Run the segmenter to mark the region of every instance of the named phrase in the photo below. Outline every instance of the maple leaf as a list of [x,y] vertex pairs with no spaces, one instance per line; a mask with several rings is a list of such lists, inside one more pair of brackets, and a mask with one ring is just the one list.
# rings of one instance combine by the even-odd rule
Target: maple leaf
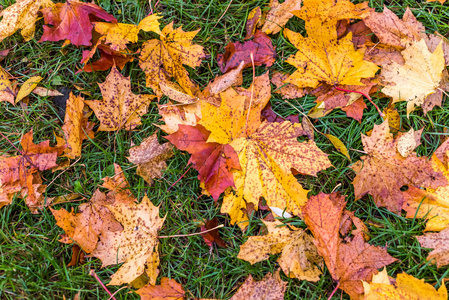
[[131,24],[117,23],[93,22],[94,29],[103,36],[98,40],[102,40],[106,44],[110,44],[110,48],[114,51],[118,51],[126,49],[126,44],[131,43],[136,43],[138,40],[138,34],[140,30],[148,31],[152,31],[159,34],[163,34],[162,33],[159,28],[160,24],[158,19],[163,18],[157,14],[153,14],[148,16],[140,21],[138,25]]
[[66,112],[64,121],[64,125],[62,127],[67,147],[64,152],[66,152],[64,156],[73,159],[81,155],[82,141],[89,138],[92,139],[94,138],[94,134],[93,130],[94,124],[87,120],[90,114],[84,114],[84,106],[85,108],[84,99],[80,96],[76,96],[71,93],[67,101],[66,106]]
[[225,145],[214,142],[207,142],[210,132],[201,125],[196,125],[195,127],[183,125],[179,125],[179,128],[177,132],[166,137],[171,142],[179,149],[187,151],[192,155],[189,161],[199,173],[198,178],[205,185],[205,189],[210,193],[213,198],[217,201],[221,193],[227,188],[234,185],[233,176],[231,172],[232,169],[240,169],[239,159],[234,149],[229,145]]
[[384,10],[381,14],[373,11],[370,12],[369,16],[364,19],[365,23],[379,39],[381,43],[393,46],[400,48],[404,48],[410,41],[420,41],[426,29],[414,16],[410,9],[407,8],[401,20],[390,10],[384,5]]
[[238,67],[243,60],[244,62],[244,68],[252,67],[251,52],[253,55],[254,65],[259,66],[264,64],[268,67],[272,66],[275,60],[276,54],[275,48],[270,39],[266,34],[258,30],[257,29],[252,40],[243,43],[237,42],[228,44],[225,49],[225,53],[217,55],[217,61],[222,73],[226,73],[227,71]]
[[21,34],[26,42],[34,38],[35,28],[35,23],[39,17],[37,15],[40,8],[53,7],[55,4],[50,0],[17,0],[16,3],[8,7],[0,12],[0,17],[3,17],[0,23],[0,42],[4,39],[14,34],[17,30],[21,30]]
[[[86,3],[75,0],[67,0],[67,3],[57,3],[53,6],[44,8],[40,11],[44,14],[44,32],[39,42],[50,41],[68,40],[76,46],[82,45],[87,46],[91,46],[92,32],[93,26],[90,19],[91,15],[109,22],[118,22],[115,18],[100,7],[92,3]],[[47,25],[53,25],[51,27]]]
[[304,96],[307,92],[307,90],[305,89],[299,88],[296,86],[292,84],[284,84],[284,82],[288,77],[288,75],[277,72],[277,73],[273,74],[271,81],[276,87],[277,89],[273,92],[281,94],[283,99],[291,99],[300,98]]
[[142,300],[184,300],[185,292],[181,284],[178,283],[174,280],[162,276],[160,285],[146,285],[135,292],[140,295],[141,299]]
[[131,130],[141,124],[141,120],[140,117],[146,113],[151,100],[156,97],[153,95],[136,95],[132,93],[130,79],[129,77],[125,77],[118,71],[116,67],[113,67],[107,77],[105,83],[99,83],[100,88],[103,96],[103,100],[98,100],[94,101],[90,100],[85,101],[95,113],[101,124],[98,131],[113,131],[122,129]]
[[306,21],[306,31],[310,34],[307,23],[314,19],[322,23],[336,24],[336,21],[347,19],[358,19],[366,17],[374,9],[368,8],[368,2],[366,2],[355,4],[347,0],[304,0],[301,10],[292,12],[294,15]]
[[268,259],[270,255],[282,253],[277,261],[283,271],[287,276],[301,280],[306,280],[316,282],[322,273],[319,268],[323,266],[322,258],[318,255],[317,250],[312,241],[313,238],[300,229],[292,228],[292,231],[286,226],[279,227],[284,224],[277,220],[273,222],[264,222],[268,230],[268,234],[261,236],[252,236],[241,246],[237,258],[250,262],[252,264]]
[[204,225],[202,225],[200,229],[202,233],[203,232],[209,230],[211,230],[211,231],[206,232],[201,234],[206,244],[211,247],[215,244],[223,248],[228,248],[228,246],[226,243],[220,236],[218,229],[212,230],[210,229],[216,228],[219,224],[217,217],[206,221]]
[[247,40],[253,37],[257,27],[261,21],[261,10],[259,6],[258,6],[253,9],[253,11],[252,9],[248,15],[247,20],[245,27],[246,30],[246,34],[244,39]]
[[284,300],[284,294],[286,289],[287,283],[282,280],[279,275],[279,270],[274,273],[274,275],[268,272],[265,276],[261,281],[255,282],[250,274],[241,287],[237,291],[229,300],[257,300],[261,299],[272,300]]
[[292,11],[299,10],[301,6],[301,0],[287,0],[280,4],[278,0],[270,1],[270,9],[266,15],[264,25],[262,26],[261,31],[267,34],[275,34],[279,32],[285,25],[291,17],[293,17]]
[[121,223],[123,227],[123,231],[117,231],[113,232],[109,231],[102,235],[96,249],[91,255],[98,258],[102,261],[102,267],[118,263],[124,263],[112,277],[109,285],[118,285],[131,282],[145,272],[149,277],[150,283],[154,285],[158,274],[157,267],[159,263],[159,256],[157,250],[158,244],[157,235],[165,219],[159,217],[159,208],[153,205],[146,195],[140,204],[132,203],[128,204],[124,203],[119,203],[107,206],[114,216],[117,221]]
[[96,190],[88,203],[84,203],[79,206],[79,213],[69,212],[63,208],[59,210],[50,209],[56,220],[56,224],[64,230],[66,235],[80,246],[82,250],[88,253],[93,252],[97,245],[98,239],[100,235],[104,234],[108,231],[114,232],[123,230],[122,226],[115,220],[114,216],[107,206],[114,203],[115,199],[107,196],[98,190]]
[[141,176],[149,185],[153,185],[153,178],[159,178],[163,176],[162,171],[167,168],[166,160],[174,155],[170,143],[159,144],[156,132],[153,135],[143,140],[139,146],[132,147],[129,151],[130,155],[128,158],[129,161],[137,165],[137,175]]
[[[99,71],[104,71],[109,69],[113,67],[114,65],[118,68],[122,70],[127,62],[133,61],[135,59],[126,51],[116,51],[112,50],[109,46],[102,44],[98,43],[90,50],[83,50],[83,57],[81,63],[85,64],[82,70],[86,72]],[[94,62],[88,62],[93,56],[96,52],[97,48],[100,53],[100,59]]]
[[365,294],[364,300],[375,300],[408,299],[421,299],[444,300],[448,298],[447,290],[444,283],[441,286],[437,291],[432,285],[425,283],[423,279],[418,279],[405,273],[398,274],[394,284],[389,282],[379,283],[371,283],[363,282]]
[[296,54],[289,57],[286,62],[294,66],[298,69],[284,82],[288,83],[292,83],[299,87],[317,87],[320,82],[324,82],[331,85],[362,85],[361,80],[363,78],[373,77],[379,68],[376,65],[363,59],[364,55],[364,50],[355,50],[352,41],[352,33],[337,41],[336,24],[325,26],[315,20],[314,22],[309,22],[312,29],[308,33],[308,37],[304,38],[301,34],[285,29],[284,34],[289,40],[298,50]]
[[187,70],[182,65],[187,65],[193,68],[198,67],[205,56],[202,46],[193,44],[192,40],[199,31],[184,32],[181,27],[173,30],[173,22],[164,27],[159,40],[155,39],[147,41],[143,44],[139,61],[139,65],[146,75],[146,85],[154,90],[157,96],[162,94],[159,87],[159,83],[167,77],[173,77],[178,83],[189,95],[193,96],[196,89],[195,84],[189,79]]
[[371,275],[378,272],[376,270],[397,260],[390,256],[385,249],[373,246],[365,242],[362,234],[355,234],[353,238],[346,237],[343,241],[339,234],[343,218],[346,203],[345,198],[338,193],[326,194],[320,193],[316,196],[312,196],[303,209],[305,222],[315,238],[314,242],[320,255],[323,256],[325,262],[333,279],[339,282],[339,287],[356,300],[363,291],[361,280],[371,280]]
[[15,94],[13,90],[13,88],[9,79],[9,76],[7,72],[0,66],[0,101],[7,101],[10,103],[14,105],[15,104],[14,97],[15,99]]
[[435,188],[441,185],[446,185],[447,181],[442,172],[435,171],[425,157],[418,157],[414,152],[405,158],[397,151],[397,146],[399,137],[395,138],[390,134],[388,120],[385,120],[382,124],[374,126],[371,136],[362,135],[362,142],[364,146],[364,150],[368,155],[361,157],[361,160],[350,166],[357,174],[353,181],[355,198],[359,199],[368,193],[372,195],[377,206],[384,206],[394,212],[400,212],[404,201],[404,195],[400,192],[400,188],[405,185],[410,186],[424,186]]
[[197,122],[197,119],[201,117],[201,111],[200,102],[196,102],[191,104],[181,105],[174,105],[170,102],[164,105],[158,105],[159,113],[162,117],[162,119],[165,123],[165,125],[156,125],[160,128],[165,132],[169,134],[172,134],[178,131],[179,125],[188,125],[195,126]]
[[[395,63],[385,66],[382,70],[381,74],[386,82],[390,83],[383,88],[382,92],[387,95],[392,97],[393,103],[401,101],[407,101],[407,116],[413,111],[415,107],[424,104],[428,96],[442,90],[440,86],[446,85],[443,79],[443,71],[445,68],[445,62],[441,44],[440,44],[432,54],[429,50],[424,40],[413,43],[406,48],[402,53],[405,59],[405,65],[400,65]],[[438,98],[441,99],[442,95],[441,93]],[[428,109],[434,107],[431,104]]]
[[[245,221],[246,217],[242,210],[246,207],[246,203],[252,203],[257,208],[260,197],[264,197],[268,206],[283,209],[296,215],[300,214],[300,207],[307,202],[307,193],[292,174],[292,168],[302,174],[316,176],[317,172],[332,166],[326,155],[311,141],[299,143],[296,138],[304,132],[300,124],[293,124],[287,121],[281,123],[272,123],[264,122],[252,135],[233,140],[231,144],[238,154],[242,170],[233,170],[236,193],[229,193],[225,195],[221,211],[231,214],[231,224],[240,221]],[[246,227],[245,223],[238,226]]]

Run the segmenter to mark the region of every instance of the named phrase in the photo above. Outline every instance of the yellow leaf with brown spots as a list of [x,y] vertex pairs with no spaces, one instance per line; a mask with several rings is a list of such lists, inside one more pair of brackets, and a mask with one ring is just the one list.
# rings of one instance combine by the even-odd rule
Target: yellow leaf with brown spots
[[363,285],[365,293],[364,300],[402,300],[409,299],[432,300],[444,300],[448,299],[448,296],[444,281],[437,291],[432,285],[424,282],[424,279],[418,279],[405,273],[398,274],[394,284],[389,282],[381,283],[368,283],[364,281]]
[[29,41],[34,37],[35,29],[35,22],[37,21],[40,8],[51,7],[55,5],[51,0],[17,0],[16,3],[8,7],[0,12],[0,17],[4,17],[0,23],[0,42],[4,39],[14,34],[17,30],[21,30],[21,33],[25,41]]
[[173,22],[163,28],[160,40],[154,39],[145,42],[142,47],[139,65],[146,75],[146,85],[154,90],[157,95],[162,94],[159,87],[159,83],[169,77],[173,77],[178,83],[189,95],[193,96],[197,90],[196,85],[189,79],[187,70],[182,65],[186,65],[194,68],[198,67],[205,56],[202,46],[193,44],[192,40],[199,31],[184,32],[181,28],[173,29]]
[[103,36],[99,39],[103,39],[105,44],[110,44],[110,48],[115,51],[120,51],[126,49],[126,44],[131,43],[136,43],[138,40],[138,34],[140,30],[148,31],[152,31],[159,34],[162,34],[159,28],[160,24],[158,19],[163,18],[157,14],[153,14],[143,19],[138,25],[131,24],[98,22],[93,22],[94,29]]
[[111,70],[104,83],[99,83],[100,88],[103,96],[103,100],[87,100],[85,101],[95,113],[101,124],[98,131],[114,131],[122,129],[131,130],[141,124],[141,121],[140,117],[146,113],[151,100],[156,97],[153,95],[136,95],[132,93],[130,79],[129,77],[124,77],[115,66]]
[[274,1],[270,1],[270,9],[266,15],[265,22],[261,29],[264,33],[269,34],[275,34],[279,32],[285,25],[291,17],[293,17],[292,11],[299,10],[301,6],[301,0],[287,0],[282,3],[276,0],[272,0]]
[[[241,210],[246,208],[246,203],[252,203],[257,211],[260,197],[264,197],[268,206],[279,208],[295,215],[300,215],[301,208],[307,201],[307,193],[292,174],[292,168],[302,174],[315,176],[320,171],[332,166],[325,153],[320,150],[313,141],[297,142],[297,136],[305,134],[300,124],[294,124],[286,121],[282,123],[271,123],[265,122],[251,135],[235,139],[229,144],[236,150],[242,170],[233,170],[235,186],[235,194],[231,192],[225,195],[221,211],[230,214],[232,224],[247,220],[247,215]],[[248,224],[240,223],[240,228],[245,228]]]
[[9,76],[7,72],[0,66],[0,101],[7,101],[10,103],[14,105],[15,103],[14,101],[15,95],[13,91],[13,88],[9,79]]
[[250,274],[243,284],[237,291],[234,295],[230,300],[258,300],[262,299],[277,300],[283,300],[285,291],[286,290],[287,282],[285,282],[280,278],[279,270],[274,273],[274,275],[268,272],[265,276],[261,281],[255,282]]
[[197,119],[201,118],[201,111],[200,102],[196,102],[191,104],[180,105],[176,105],[170,102],[163,105],[158,105],[159,110],[159,114],[162,116],[161,120],[165,121],[165,125],[156,125],[160,128],[165,132],[169,134],[174,133],[178,131],[178,124],[195,126],[197,122]]
[[294,84],[299,87],[309,87],[316,88],[318,84],[323,82],[332,85],[363,85],[360,79],[373,77],[379,68],[373,63],[364,60],[364,50],[355,50],[352,41],[352,34],[350,33],[341,39],[337,40],[336,24],[326,25],[321,24],[316,18],[307,23],[312,28],[309,34],[306,38],[300,34],[287,29],[284,30],[284,34],[289,40],[298,50],[296,54],[290,56],[286,61],[298,69],[284,82]]
[[140,204],[133,203],[129,204],[121,203],[107,206],[114,215],[115,219],[122,224],[124,230],[113,232],[109,231],[102,235],[97,247],[92,256],[99,258],[102,262],[103,267],[119,263],[124,263],[112,277],[109,285],[119,285],[131,282],[145,272],[149,277],[150,284],[155,285],[158,272],[156,271],[158,262],[158,231],[160,230],[165,219],[159,217],[159,208],[153,205],[146,195]]
[[85,108],[84,99],[80,96],[76,96],[71,93],[67,101],[66,106],[66,112],[64,122],[62,128],[67,146],[65,150],[65,156],[69,158],[73,159],[81,155],[82,145],[82,141],[89,138],[92,139],[94,138],[94,134],[93,130],[94,124],[88,121],[88,118],[91,113],[87,114],[84,113],[84,106]]
[[282,253],[277,261],[285,274],[292,278],[296,278],[300,280],[306,280],[315,282],[319,280],[321,272],[319,268],[324,266],[322,258],[318,255],[316,246],[313,243],[313,238],[302,230],[294,228],[291,230],[281,222],[277,220],[273,222],[264,222],[268,230],[268,234],[261,236],[251,236],[240,248],[238,258],[249,262],[252,264],[268,259],[270,255]]
[[158,144],[157,133],[156,133],[142,141],[142,143],[138,146],[133,147],[129,150],[130,154],[128,160],[137,165],[137,175],[141,176],[149,185],[153,185],[153,178],[159,178],[163,175],[162,171],[166,169],[167,165],[165,161],[174,154],[170,143]]
[[[407,117],[416,107],[424,104],[427,97],[432,94],[437,93],[441,88],[445,89],[446,79],[443,75],[445,68],[445,61],[441,43],[432,54],[429,50],[424,40],[419,41],[413,42],[407,46],[405,50],[401,52],[405,60],[405,65],[400,65],[394,62],[383,67],[381,74],[387,84],[381,91],[388,96],[392,97],[393,103],[403,101],[407,101]],[[442,93],[440,93],[438,99],[433,99],[433,101],[437,101],[442,98]]]

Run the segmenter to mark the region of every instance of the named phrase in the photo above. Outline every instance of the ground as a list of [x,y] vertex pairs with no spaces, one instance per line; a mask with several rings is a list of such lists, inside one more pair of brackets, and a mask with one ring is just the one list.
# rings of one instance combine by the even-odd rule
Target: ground
[[[93,140],[84,142],[82,157],[76,164],[57,178],[59,172],[44,171],[45,183],[52,183],[47,190],[48,197],[77,192],[89,199],[103,177],[113,175],[113,162],[122,166],[135,196],[141,199],[146,193],[153,203],[160,206],[161,215],[167,215],[161,235],[187,234],[199,231],[199,222],[216,217],[227,226],[220,231],[229,248],[208,249],[201,236],[162,239],[159,250],[161,255],[160,276],[173,278],[184,286],[189,297],[228,299],[250,273],[258,281],[268,272],[273,272],[278,268],[275,255],[269,260],[252,265],[237,258],[239,247],[249,236],[258,234],[264,213],[256,212],[247,231],[243,233],[238,227],[229,225],[229,216],[220,214],[219,207],[211,197],[202,196],[196,171],[192,169],[171,189],[166,191],[187,169],[188,154],[179,150],[169,161],[165,174],[150,187],[135,172],[135,168],[126,158],[132,142],[136,144],[156,131],[160,133],[160,141],[164,141],[162,132],[154,124],[161,124],[156,103],[152,103],[148,113],[142,118],[143,123],[136,131],[100,132]],[[92,268],[105,283],[119,266],[102,269],[99,259],[87,259],[86,263],[77,267],[67,267],[71,254],[71,247],[57,241],[63,230],[56,226],[54,218],[48,209],[39,214],[31,214],[21,199],[15,199],[13,204],[0,209],[0,299],[71,299],[81,290],[81,299],[108,299],[107,294],[89,273]],[[313,194],[336,190],[347,196],[348,207],[369,226],[372,245],[388,246],[388,253],[399,260],[388,267],[389,275],[405,272],[439,287],[449,272],[449,267],[438,268],[425,260],[429,250],[421,248],[414,236],[421,234],[426,222],[418,219],[407,219],[375,206],[370,196],[355,202],[351,181],[355,175],[349,168],[351,162],[335,149],[324,136],[316,135],[317,146],[327,154],[335,167],[319,173],[318,177],[298,176],[300,183]],[[239,1],[201,0],[191,1],[171,0],[159,2],[155,10],[163,16],[163,25],[173,21],[187,31],[201,29],[194,41],[205,47],[208,56],[197,70],[189,70],[191,78],[203,87],[216,76],[221,74],[215,58],[228,42],[244,40],[246,15],[256,6],[265,6],[269,0]],[[50,88],[81,86],[92,95],[87,99],[100,99],[101,95],[97,82],[103,82],[108,72],[75,73],[79,68],[83,49],[71,45],[61,50],[61,42],[36,42],[43,32],[39,22],[36,38],[26,43],[18,33],[0,43],[0,50],[14,48],[1,65],[24,80],[32,74],[44,77],[41,85]],[[26,111],[21,108],[4,102],[0,103],[0,131],[17,146],[22,135],[31,129],[35,131],[35,141],[54,140],[53,131],[59,131],[62,123],[51,98],[33,96]],[[344,112],[337,110],[315,122],[315,127],[322,132],[332,134],[341,139],[348,148],[353,163],[362,155],[361,135],[383,121],[373,106],[369,104],[361,123],[346,117]],[[430,156],[439,145],[449,122],[449,101],[445,100],[443,107],[434,109],[425,116],[420,108],[408,118],[401,113],[404,130],[424,128],[422,143],[417,150],[419,155]],[[408,5],[430,33],[448,34],[449,6],[437,2],[409,1],[369,1],[369,5],[382,12],[384,4],[401,17]],[[336,286],[326,269],[320,281],[315,283],[282,277],[288,284],[285,299],[326,299]],[[121,22],[136,24],[150,12],[149,4],[154,5],[156,1],[130,0],[97,0],[93,1],[112,14]],[[314,106],[313,97],[308,96],[286,102],[274,94],[271,101],[274,111],[283,116],[297,113],[296,109],[306,113]],[[292,73],[293,68],[284,61],[296,50],[280,33],[271,37],[279,55],[270,71],[279,70]],[[152,93],[145,85],[144,74],[135,61],[127,64],[121,74],[131,77],[134,93]],[[286,27],[304,34],[304,22],[295,17],[289,21]],[[124,288],[116,294],[116,299],[139,299],[132,289]],[[0,139],[0,154],[13,153],[15,149],[4,139]],[[244,70],[245,86],[252,80],[251,69]],[[382,110],[387,106],[388,100],[373,97]],[[7,8],[14,0],[0,0],[0,5]],[[304,222],[297,218],[292,224],[305,228]],[[265,73],[266,67],[257,67],[256,75]],[[69,210],[78,203],[58,205]],[[138,46],[152,34],[142,34]],[[405,113],[405,104],[397,104],[400,111]],[[341,299],[340,291],[331,299]],[[110,286],[112,292],[121,288]],[[344,293],[342,299],[350,299]]]

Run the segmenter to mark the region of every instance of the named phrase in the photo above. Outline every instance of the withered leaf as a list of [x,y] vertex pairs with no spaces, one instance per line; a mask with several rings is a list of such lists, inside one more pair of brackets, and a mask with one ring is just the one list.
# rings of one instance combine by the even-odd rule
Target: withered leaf
[[162,116],[161,120],[165,121],[165,125],[156,125],[160,128],[165,132],[169,134],[172,134],[178,131],[178,127],[180,124],[185,125],[190,125],[195,126],[199,118],[201,118],[201,111],[200,102],[196,102],[191,104],[179,105],[174,105],[171,101],[166,104],[162,105],[158,105],[159,110],[159,114]]
[[146,285],[135,292],[141,296],[141,300],[184,300],[185,292],[181,284],[178,283],[174,280],[166,277],[162,277],[160,285]]
[[[206,232],[201,234],[206,244],[210,246],[211,247],[213,247],[214,243],[221,247],[226,248],[228,248],[228,245],[226,243],[221,237],[217,227],[217,229]],[[219,224],[217,217],[206,221],[204,225],[202,225],[200,229],[202,233],[203,232],[212,229],[218,226]]]
[[[83,57],[81,63],[85,64],[82,70],[86,72],[100,71],[104,71],[109,69],[113,67],[114,65],[121,70],[123,69],[126,63],[134,60],[131,54],[127,51],[116,51],[112,50],[109,46],[102,44],[97,43],[91,50],[87,50],[83,51]],[[89,62],[98,48],[100,55],[100,59],[94,62]]]
[[390,134],[388,120],[385,120],[382,124],[374,126],[371,136],[362,135],[362,142],[364,146],[364,151],[369,154],[363,157],[351,167],[357,174],[353,181],[355,198],[359,199],[368,193],[372,195],[377,206],[384,206],[394,212],[400,212],[405,199],[399,188],[405,185],[422,186],[436,188],[441,185],[447,184],[447,180],[444,176],[442,172],[435,171],[425,157],[419,157],[413,152],[405,159],[397,150],[398,138],[393,138],[393,134]]
[[11,82],[10,82],[8,73],[0,66],[0,101],[6,101],[14,105],[15,103],[14,99],[15,95]]
[[157,136],[157,132],[151,136],[143,140],[139,146],[132,147],[129,151],[130,155],[128,160],[137,165],[137,175],[141,176],[149,185],[153,185],[153,179],[162,177],[162,173],[167,167],[166,160],[174,155],[170,143],[159,144]]
[[287,0],[280,4],[278,0],[270,1],[270,9],[266,15],[264,24],[261,29],[261,31],[267,34],[275,34],[279,32],[286,24],[291,17],[293,17],[292,11],[299,10],[301,6],[301,0]]
[[159,264],[159,257],[157,248],[158,244],[157,235],[165,219],[159,217],[159,208],[153,205],[146,195],[140,204],[133,203],[129,204],[121,203],[107,206],[113,214],[116,220],[121,223],[124,229],[123,231],[108,231],[102,235],[100,241],[92,255],[100,259],[103,267],[119,263],[124,263],[111,278],[110,285],[119,285],[131,282],[145,272],[149,277],[150,284],[154,285],[158,274],[157,267]]
[[129,77],[124,77],[114,66],[111,70],[104,83],[99,83],[100,88],[103,96],[103,100],[87,100],[85,101],[95,113],[101,124],[98,131],[114,131],[122,129],[131,130],[141,124],[141,120],[140,117],[146,113],[151,100],[156,97],[153,95],[136,95],[132,93],[130,79]]
[[274,273],[274,275],[268,272],[265,276],[261,281],[255,282],[250,274],[243,284],[234,295],[230,300],[258,300],[262,299],[269,300],[284,300],[284,294],[286,289],[287,283],[282,280],[279,275],[279,270]]
[[261,15],[261,11],[260,7],[256,6],[253,10],[252,9],[248,15],[247,20],[245,27],[246,31],[245,40],[252,38],[260,21]]
[[274,74],[271,80],[271,81],[276,87],[276,88],[273,93],[277,93],[281,94],[283,99],[291,99],[300,98],[304,96],[307,92],[307,90],[302,88],[299,88],[293,84],[289,83],[284,83],[284,82],[289,76],[286,74],[282,74],[278,72]]
[[426,233],[425,235],[416,237],[422,247],[434,249],[429,254],[426,259],[431,260],[435,259],[436,263],[438,267],[444,266],[449,264],[449,228],[447,228],[437,233]]
[[222,73],[225,73],[234,68],[236,68],[240,65],[241,61],[244,61],[244,68],[252,67],[251,54],[253,54],[254,64],[256,67],[265,64],[268,68],[274,63],[276,55],[275,49],[270,39],[266,34],[257,29],[251,41],[245,41],[243,44],[239,42],[230,43],[226,46],[224,54],[219,54],[217,57],[218,64]]
[[194,126],[179,125],[179,131],[166,137],[170,141],[179,149],[187,151],[192,155],[189,161],[199,173],[198,178],[204,185],[205,189],[210,193],[213,198],[217,201],[221,193],[227,188],[234,185],[233,176],[231,172],[232,169],[240,169],[239,159],[236,152],[230,145],[213,142],[207,142],[210,132],[200,124]]

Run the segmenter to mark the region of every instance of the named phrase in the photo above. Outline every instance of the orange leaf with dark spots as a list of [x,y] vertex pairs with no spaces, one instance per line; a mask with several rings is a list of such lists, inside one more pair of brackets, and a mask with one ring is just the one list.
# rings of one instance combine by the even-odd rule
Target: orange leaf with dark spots
[[141,299],[142,300],[181,300],[185,299],[185,292],[181,284],[177,283],[175,280],[163,277],[160,285],[146,285],[135,292],[140,295]]
[[214,142],[207,143],[210,133],[204,126],[200,125],[192,126],[184,125],[180,125],[177,132],[166,137],[172,143],[181,150],[184,150],[192,154],[189,162],[193,163],[194,168],[199,172],[198,179],[205,184],[205,188],[212,196],[216,201],[225,189],[230,186],[234,186],[234,179],[231,170],[236,169],[240,170],[239,160],[236,151],[229,145],[225,145]]

